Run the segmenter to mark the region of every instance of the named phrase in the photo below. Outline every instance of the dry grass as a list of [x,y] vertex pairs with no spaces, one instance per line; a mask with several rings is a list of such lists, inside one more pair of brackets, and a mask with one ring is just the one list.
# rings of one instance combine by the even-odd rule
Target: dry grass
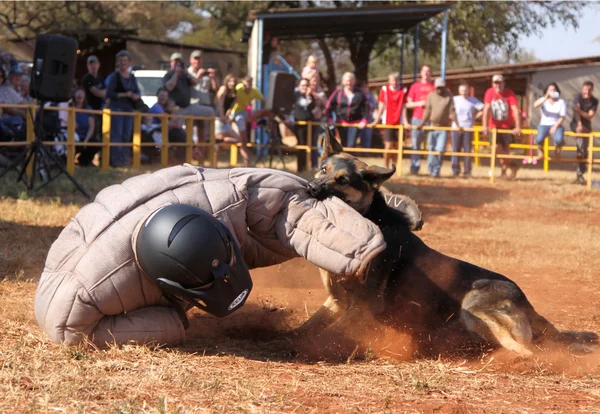
[[[306,360],[297,356],[295,344],[277,335],[282,328],[294,326],[306,319],[305,308],[314,310],[323,296],[313,269],[300,262],[292,266],[269,269],[255,275],[256,289],[248,306],[230,319],[216,321],[197,312],[192,319],[193,328],[185,347],[173,348],[126,346],[99,351],[90,346],[67,347],[50,343],[34,321],[33,302],[37,279],[50,244],[75,212],[86,202],[64,178],[34,197],[24,192],[12,179],[0,179],[0,277],[0,394],[0,412],[103,412],[128,413],[223,412],[392,412],[500,413],[600,412],[600,357],[596,354],[576,358],[563,350],[544,350],[530,360],[521,360],[500,351],[486,353],[473,360],[451,359],[400,361],[375,355],[370,348],[336,362]],[[420,235],[433,248],[504,273],[519,283],[538,310],[562,328],[600,331],[600,283],[598,279],[600,241],[598,237],[600,193],[564,184],[568,173],[546,180],[503,182],[491,187],[484,178],[468,180],[413,178],[389,184],[394,191],[408,193],[420,203],[427,224]],[[80,170],[77,177],[92,193],[136,173],[124,170],[106,175]]]

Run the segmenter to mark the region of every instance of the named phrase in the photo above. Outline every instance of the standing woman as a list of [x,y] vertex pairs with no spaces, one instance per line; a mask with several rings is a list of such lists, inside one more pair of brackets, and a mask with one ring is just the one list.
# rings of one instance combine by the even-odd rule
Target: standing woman
[[[215,100],[216,105],[215,136],[216,138],[225,142],[241,142],[240,152],[242,156],[245,168],[248,166],[249,156],[246,145],[247,139],[241,140],[240,135],[233,129],[231,120],[229,118],[230,111],[237,99],[236,90],[237,81],[234,74],[227,74],[224,79],[222,85],[217,92]],[[217,151],[214,152],[216,157]]]
[[[109,100],[108,108],[112,111],[123,112],[133,112],[135,103],[140,99],[140,91],[134,75],[129,70],[131,63],[130,55],[126,50],[122,50],[116,56],[118,64],[118,68],[110,78],[107,88],[107,96]],[[133,129],[133,116],[113,115],[111,118],[111,143],[126,143],[131,141]],[[126,166],[129,162],[131,148],[122,146],[111,146],[110,151],[110,156],[111,166],[116,167]]]
[[[90,166],[95,155],[100,149],[100,147],[90,146],[89,147],[84,144],[91,143],[98,142],[95,133],[95,118],[93,114],[85,113],[77,111],[75,114],[75,131],[79,138],[79,142],[84,145],[78,145],[78,149],[77,152],[79,153],[78,162],[80,166]],[[91,110],[92,109],[87,102],[85,90],[82,88],[77,88],[73,96],[72,106],[77,109]]]
[[336,118],[335,123],[340,123],[344,125],[339,130],[341,142],[344,147],[355,147],[357,136],[360,130],[364,129],[367,123],[367,102],[363,93],[360,89],[355,87],[356,83],[355,75],[351,72],[347,72],[343,75],[342,82],[342,87],[335,90],[330,97],[327,106],[327,112],[328,116],[335,114]]
[[[309,79],[301,79],[296,90],[294,92],[295,99],[294,108],[294,117],[296,121],[313,121],[314,119],[313,111],[315,107],[315,100],[309,87]],[[308,142],[308,125],[302,125],[294,124],[294,132],[298,141],[298,145],[311,145],[313,144]],[[307,169],[305,152],[303,150],[297,152],[297,172],[302,172]],[[314,169],[317,165],[317,151],[311,151],[311,165]]]
[[543,158],[543,143],[546,137],[552,137],[556,147],[555,151],[556,157],[559,157],[564,141],[564,130],[563,123],[566,116],[566,104],[564,100],[560,98],[560,89],[556,83],[552,82],[547,86],[543,96],[534,102],[534,108],[541,107],[541,118],[537,129],[538,133],[536,139],[536,143],[538,146],[538,159]]

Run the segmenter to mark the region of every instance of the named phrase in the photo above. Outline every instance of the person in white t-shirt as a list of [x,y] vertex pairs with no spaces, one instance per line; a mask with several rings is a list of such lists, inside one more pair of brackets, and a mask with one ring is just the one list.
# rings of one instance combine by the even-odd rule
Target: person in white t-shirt
[[561,149],[564,143],[564,129],[563,124],[567,110],[565,101],[560,98],[560,89],[556,83],[552,82],[546,88],[543,96],[534,102],[534,107],[537,108],[541,107],[541,119],[537,131],[536,143],[538,146],[538,159],[543,158],[543,143],[546,137],[552,137],[556,147],[555,152],[556,157],[560,156]]
[[[473,128],[474,121],[482,116],[483,103],[473,96],[469,96],[470,86],[466,81],[462,81],[459,85],[458,90],[459,94],[453,97],[457,118],[452,124],[453,128]],[[470,153],[472,149],[473,131],[452,131],[452,151],[456,153],[463,151],[466,153]],[[452,156],[452,168],[454,177],[460,176],[460,162],[464,159],[464,169],[463,173],[465,178],[471,177],[472,163],[471,157],[464,157]]]

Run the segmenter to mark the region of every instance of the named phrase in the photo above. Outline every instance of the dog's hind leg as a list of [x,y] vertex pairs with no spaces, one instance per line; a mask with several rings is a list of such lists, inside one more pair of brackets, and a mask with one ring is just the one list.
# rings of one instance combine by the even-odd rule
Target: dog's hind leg
[[466,328],[487,340],[495,341],[501,346],[522,356],[531,356],[532,352],[529,348],[533,337],[532,330],[526,310],[518,304],[527,303],[522,293],[514,283],[505,281],[487,280],[481,280],[473,284],[473,289],[465,297],[462,303],[460,319]]

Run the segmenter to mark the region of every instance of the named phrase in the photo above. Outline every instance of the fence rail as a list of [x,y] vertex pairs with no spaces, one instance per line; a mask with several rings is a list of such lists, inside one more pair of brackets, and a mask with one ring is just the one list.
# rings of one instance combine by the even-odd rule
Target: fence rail
[[[214,153],[219,147],[230,148],[230,165],[237,166],[239,142],[217,142],[215,136],[215,118],[186,115],[160,114],[147,115],[139,112],[119,112],[108,109],[100,110],[90,110],[73,108],[45,107],[46,110],[67,112],[67,142],[43,141],[44,145],[66,145],[66,168],[69,173],[74,173],[75,163],[76,145],[83,145],[75,141],[75,113],[86,113],[92,115],[102,115],[102,142],[84,144],[101,148],[101,171],[108,171],[110,164],[110,147],[123,146],[132,147],[132,167],[138,170],[141,166],[141,147],[157,145],[153,143],[142,143],[141,123],[143,115],[161,119],[161,166],[168,166],[169,147],[186,147],[185,161],[191,163],[193,156],[193,148],[198,147],[209,147],[208,159],[211,166],[216,167]],[[396,154],[400,165],[404,155],[437,155],[467,157],[473,157],[476,166],[480,165],[480,159],[490,159],[490,169],[494,171],[497,159],[509,159],[522,160],[531,158],[527,155],[505,154],[498,154],[496,147],[498,133],[512,134],[512,130],[494,129],[489,130],[490,141],[481,139],[482,134],[480,126],[460,130],[473,133],[473,151],[468,153],[447,151],[443,152],[407,149],[403,145],[406,133],[411,130],[401,125],[392,126],[380,124],[373,127],[380,129],[398,129],[398,148],[388,150],[381,148],[361,148],[349,147],[343,149],[350,153],[354,152],[380,154]],[[588,138],[588,159],[553,159],[549,152],[557,147],[549,145],[549,138],[545,139],[543,146],[543,170],[547,174],[550,168],[550,161],[564,163],[587,163],[587,189],[592,187],[592,168],[594,164],[600,164],[600,159],[594,160],[594,153],[600,152],[600,147],[594,147],[594,138],[600,138],[600,132],[582,133],[565,132],[566,137]],[[134,117],[132,141],[128,143],[110,143],[111,115],[128,116]],[[0,108],[26,109],[31,115],[26,117],[26,140],[17,142],[0,142],[0,146],[12,147],[25,146],[35,139],[33,119],[38,108],[35,104],[29,105],[10,105],[0,104]],[[168,141],[168,119],[181,119],[185,121],[186,129],[186,143],[172,143]],[[193,142],[193,123],[200,120],[209,121],[209,142]],[[281,147],[289,150],[304,151],[308,165],[310,165],[311,153],[318,150],[317,146],[297,145],[293,147]],[[313,126],[320,126],[321,122],[295,121],[296,125],[308,125],[307,141],[313,143]],[[537,145],[515,143],[508,146],[513,149],[537,150]],[[423,126],[422,131],[442,130],[447,131],[459,131],[459,128]],[[536,135],[537,129],[521,129],[521,136]],[[577,151],[576,146],[562,146],[563,151]],[[257,148],[270,146],[247,143],[248,148]],[[490,182],[495,183],[495,174],[490,174]],[[490,152],[480,152],[485,147],[490,147]],[[397,175],[402,176],[402,168],[397,168]],[[332,124],[341,127],[348,125]],[[30,165],[28,174],[32,174]]]

